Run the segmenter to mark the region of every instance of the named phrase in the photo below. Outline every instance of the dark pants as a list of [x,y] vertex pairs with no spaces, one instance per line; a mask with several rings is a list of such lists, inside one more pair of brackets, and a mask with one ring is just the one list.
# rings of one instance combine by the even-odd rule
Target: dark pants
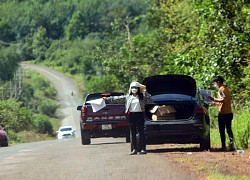
[[225,128],[227,131],[227,133],[229,137],[230,142],[230,146],[233,146],[234,144],[234,138],[232,130],[232,123],[233,117],[233,113],[228,113],[230,114],[219,114],[218,117],[219,130],[221,139],[222,147],[226,147],[226,141],[225,132]]
[[138,146],[137,148],[137,138],[136,136],[138,131],[139,135],[140,147],[141,150],[146,150],[145,138],[144,131],[144,124],[145,120],[144,117],[144,113],[142,112],[134,112],[136,113],[130,112],[129,121],[130,132],[131,132],[132,139],[131,144],[132,142],[133,149],[138,150],[139,148]]

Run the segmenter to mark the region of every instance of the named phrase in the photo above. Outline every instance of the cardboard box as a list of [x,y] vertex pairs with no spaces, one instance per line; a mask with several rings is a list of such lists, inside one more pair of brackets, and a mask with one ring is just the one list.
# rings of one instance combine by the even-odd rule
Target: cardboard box
[[171,113],[168,115],[162,116],[158,116],[154,114],[152,115],[152,119],[153,121],[162,120],[175,120],[175,113]]
[[170,114],[171,113],[175,113],[176,111],[174,107],[169,105],[167,106],[160,106],[159,105],[158,110],[161,116]]
[[153,121],[162,120],[170,120],[175,119],[175,113],[176,111],[174,107],[170,105],[164,105],[162,106],[154,106],[150,111],[152,114],[152,119]]
[[159,116],[161,116],[172,113],[175,113],[176,111],[174,107],[170,105],[165,106],[165,105],[161,106],[154,106],[150,111],[150,112]]

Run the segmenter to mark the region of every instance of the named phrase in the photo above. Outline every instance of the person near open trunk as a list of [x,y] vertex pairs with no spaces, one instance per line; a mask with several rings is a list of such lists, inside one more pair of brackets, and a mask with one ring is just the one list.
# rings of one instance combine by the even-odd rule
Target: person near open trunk
[[[129,114],[129,126],[132,138],[132,143],[133,149],[130,155],[134,155],[138,153],[141,154],[146,154],[146,144],[144,132],[144,126],[145,120],[144,116],[145,108],[146,104],[152,104],[153,102],[151,95],[146,92],[146,86],[143,85],[137,82],[131,82],[129,90],[129,94],[120,96],[104,97],[105,100],[107,100],[119,103],[125,103],[125,112]],[[140,152],[138,152],[137,141],[137,131],[139,135],[140,147]]]
[[211,100],[212,100],[212,105],[214,105],[218,106],[218,118],[219,130],[221,141],[222,146],[220,149],[220,150],[225,151],[227,150],[226,146],[226,142],[225,129],[227,130],[227,135],[228,133],[230,143],[229,146],[230,150],[233,151],[235,150],[234,145],[234,137],[232,129],[232,125],[233,115],[231,104],[231,95],[229,89],[223,84],[224,80],[223,77],[219,76],[216,76],[213,80],[214,85],[218,88],[217,98],[211,97],[208,98]]

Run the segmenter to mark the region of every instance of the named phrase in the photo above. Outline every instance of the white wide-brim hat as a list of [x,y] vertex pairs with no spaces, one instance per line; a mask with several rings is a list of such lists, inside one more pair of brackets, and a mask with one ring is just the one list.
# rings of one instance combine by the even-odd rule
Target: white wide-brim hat
[[129,93],[131,92],[131,87],[139,87],[141,92],[146,90],[146,86],[145,85],[141,84],[138,82],[133,82],[130,84]]

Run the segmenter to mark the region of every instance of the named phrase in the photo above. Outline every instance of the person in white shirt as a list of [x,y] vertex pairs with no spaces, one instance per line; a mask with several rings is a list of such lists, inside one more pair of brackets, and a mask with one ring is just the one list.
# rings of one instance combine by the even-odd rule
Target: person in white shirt
[[146,144],[144,132],[144,128],[145,118],[144,119],[145,105],[148,104],[152,104],[153,102],[151,95],[146,92],[146,86],[143,85],[137,82],[131,82],[129,90],[129,95],[108,97],[108,98],[104,97],[104,99],[121,103],[125,103],[126,109],[125,107],[125,112],[129,114],[129,126],[132,137],[132,142],[133,149],[130,155],[134,155],[138,153],[137,140],[136,136],[137,132],[139,133],[140,149],[141,149],[139,153],[140,154],[146,154]]

